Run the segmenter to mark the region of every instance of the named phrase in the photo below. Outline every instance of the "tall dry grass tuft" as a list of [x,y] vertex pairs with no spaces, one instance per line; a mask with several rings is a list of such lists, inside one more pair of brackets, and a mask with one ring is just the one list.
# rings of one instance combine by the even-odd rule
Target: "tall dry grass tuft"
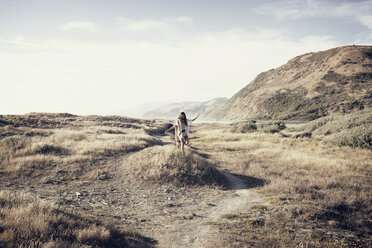
[[173,146],[157,146],[145,149],[133,155],[125,162],[124,166],[133,172],[135,176],[145,181],[160,183],[171,183],[177,185],[224,185],[225,181],[224,175],[205,159],[187,150],[184,155],[177,149]]
[[76,212],[72,212],[57,206],[28,193],[4,191],[0,191],[0,247],[84,247],[151,247],[151,245],[147,244],[144,238],[129,232],[122,231],[105,226]]

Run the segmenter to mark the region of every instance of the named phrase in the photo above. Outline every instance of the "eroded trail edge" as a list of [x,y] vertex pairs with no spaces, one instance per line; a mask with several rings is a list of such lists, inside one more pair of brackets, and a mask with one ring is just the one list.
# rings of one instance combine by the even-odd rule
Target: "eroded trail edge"
[[[199,209],[200,217],[192,220],[179,227],[179,235],[176,236],[174,242],[171,242],[171,247],[205,247],[210,243],[212,234],[218,231],[211,226],[210,223],[217,222],[221,219],[223,215],[227,214],[243,212],[249,209],[251,204],[262,202],[260,195],[252,190],[248,189],[242,179],[228,172],[223,172],[229,183],[229,189],[214,199],[206,199],[198,204],[202,208],[204,205],[204,209]],[[214,200],[214,203],[206,202]]]

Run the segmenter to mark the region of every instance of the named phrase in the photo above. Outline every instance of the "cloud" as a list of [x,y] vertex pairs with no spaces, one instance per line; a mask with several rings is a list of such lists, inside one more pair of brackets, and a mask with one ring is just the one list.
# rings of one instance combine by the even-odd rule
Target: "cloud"
[[292,20],[296,20],[311,17],[332,17],[349,18],[358,21],[362,25],[372,30],[372,16],[368,13],[372,13],[372,2],[371,0],[356,2],[344,2],[340,3],[336,1],[334,2],[330,2],[315,0],[304,1],[288,0],[286,1],[279,1],[275,3],[263,4],[253,9],[257,14],[274,16],[277,21]]
[[372,15],[369,14],[372,12],[372,1],[361,1],[363,2],[345,3],[344,3],[338,6],[335,6],[334,10],[330,12],[332,16],[349,18],[352,19],[356,20],[360,24],[364,26],[369,29],[372,29]]
[[120,30],[125,31],[136,31],[157,30],[162,30],[170,28],[170,27],[169,23],[163,21],[145,20],[140,20],[138,21],[130,19],[124,18],[118,18],[116,23],[119,27]]
[[75,22],[69,22],[64,24],[60,26],[63,30],[67,31],[74,30],[78,30],[91,32],[93,33],[97,31],[98,29],[98,24],[94,23],[95,22],[82,21],[79,21]]
[[366,26],[367,28],[372,30],[372,15],[361,15],[363,16],[358,16],[356,17],[362,25]]
[[182,17],[175,17],[167,18],[163,20],[156,20],[146,19],[138,20],[121,17],[117,18],[116,24],[119,26],[119,30],[124,31],[135,31],[164,30],[166,31],[174,28],[179,24],[191,23],[193,18],[185,16],[180,16]]
[[167,22],[182,23],[192,23],[193,19],[191,17],[185,16],[181,16],[179,17],[175,17],[167,18],[166,20]]
[[272,16],[279,21],[288,20],[294,20],[302,18],[317,16],[321,14],[325,11],[324,3],[322,8],[319,6],[316,1],[309,1],[305,2],[290,0],[285,1],[280,1],[268,4],[263,4],[252,9],[257,13],[263,15],[268,15]]

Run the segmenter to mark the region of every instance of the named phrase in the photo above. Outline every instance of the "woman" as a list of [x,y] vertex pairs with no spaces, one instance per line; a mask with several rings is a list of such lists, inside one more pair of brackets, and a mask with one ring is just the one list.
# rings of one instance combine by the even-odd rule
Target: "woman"
[[193,119],[187,119],[186,114],[183,112],[181,112],[173,127],[170,128],[166,131],[174,129],[175,131],[175,139],[177,144],[180,143],[182,153],[184,154],[184,144],[189,145],[189,131],[190,133],[189,125],[198,118],[200,114],[198,112],[198,115]]

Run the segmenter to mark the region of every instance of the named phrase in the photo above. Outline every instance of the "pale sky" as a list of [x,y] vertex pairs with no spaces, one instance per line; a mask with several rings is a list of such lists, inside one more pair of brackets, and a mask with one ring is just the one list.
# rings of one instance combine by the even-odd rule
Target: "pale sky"
[[67,112],[75,114],[123,114],[134,113],[137,106],[154,102],[208,101],[216,97],[230,97],[254,79],[258,73],[283,65],[291,58],[309,52],[314,52],[344,45],[372,45],[372,1],[330,1],[312,0],[306,1],[192,0],[104,0],[0,0],[0,114],[22,114],[30,112]]

